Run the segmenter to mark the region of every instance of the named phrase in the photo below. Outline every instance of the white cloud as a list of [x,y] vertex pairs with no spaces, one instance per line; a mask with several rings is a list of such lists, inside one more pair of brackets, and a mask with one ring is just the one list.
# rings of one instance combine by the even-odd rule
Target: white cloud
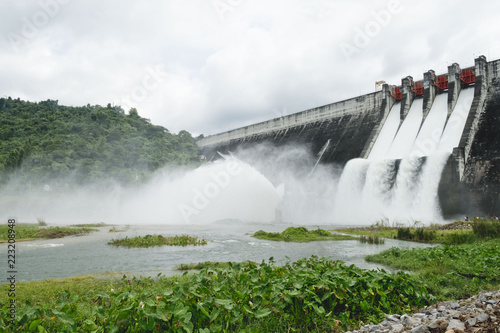
[[[352,1],[300,0],[208,1],[153,0],[148,2],[55,0],[23,1],[7,0],[0,3],[0,76],[0,95],[31,100],[58,99],[61,104],[75,105],[112,103],[141,90],[150,67],[162,66],[162,80],[152,89],[148,84],[147,95],[133,101],[142,116],[175,132],[184,129],[197,134],[211,134],[373,91],[375,81],[383,80],[397,85],[406,74],[420,80],[424,71],[445,72],[454,61],[465,67],[473,64],[474,58],[484,53],[490,61],[500,56],[497,19],[500,4],[492,0],[484,1],[473,7],[466,1],[429,1],[411,2],[402,0]],[[347,57],[342,45],[356,46],[356,52]],[[213,4],[226,3],[225,11],[217,11]],[[362,34],[369,35],[363,42]]]

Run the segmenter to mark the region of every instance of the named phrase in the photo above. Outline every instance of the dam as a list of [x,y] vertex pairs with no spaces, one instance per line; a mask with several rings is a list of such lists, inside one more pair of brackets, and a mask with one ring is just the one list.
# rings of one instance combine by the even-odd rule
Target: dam
[[[472,67],[462,68],[456,62],[450,65],[447,72],[438,74],[433,70],[426,71],[420,81],[410,76],[404,77],[399,85],[384,84],[379,91],[225,132],[201,138],[198,143],[208,161],[217,158],[219,154],[236,153],[259,144],[281,147],[293,145],[304,146],[314,157],[315,163],[336,165],[343,170],[338,183],[338,193],[335,205],[362,212],[368,212],[372,219],[405,219],[433,221],[441,217],[478,216],[499,216],[500,206],[500,60],[489,61],[483,56],[479,56]],[[355,200],[356,206],[348,205]]]

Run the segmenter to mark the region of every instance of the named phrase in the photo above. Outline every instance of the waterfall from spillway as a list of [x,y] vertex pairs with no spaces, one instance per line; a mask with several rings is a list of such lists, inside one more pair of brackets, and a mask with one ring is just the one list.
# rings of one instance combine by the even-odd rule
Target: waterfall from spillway
[[399,118],[401,103],[396,103],[391,109],[367,160],[363,159],[354,159],[347,163],[340,179],[335,205],[335,218],[339,221],[361,224],[370,223],[384,219],[399,223],[409,223],[417,221],[424,223],[439,222],[442,218],[437,192],[442,171],[453,148],[458,146],[473,99],[474,89],[468,88],[461,91],[455,108],[448,119],[447,93],[437,95],[428,114],[424,119],[422,98],[414,100],[407,115],[401,125]]

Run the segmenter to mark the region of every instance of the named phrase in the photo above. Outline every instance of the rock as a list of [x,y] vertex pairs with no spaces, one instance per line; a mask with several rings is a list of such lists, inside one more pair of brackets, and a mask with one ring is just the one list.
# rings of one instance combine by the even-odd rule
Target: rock
[[406,327],[413,327],[420,323],[419,322],[419,321],[407,315],[403,315],[401,318],[401,323]]
[[485,313],[480,313],[482,314],[479,314],[476,318],[479,323],[487,321],[489,319],[489,315]]
[[424,325],[420,325],[416,327],[414,327],[411,331],[411,333],[429,333],[429,329],[425,326]]
[[453,320],[450,320],[448,325],[447,330],[453,330],[458,329],[465,330],[465,324],[460,321],[455,319],[451,319]]
[[377,325],[370,324],[357,330],[352,331],[349,333],[461,333],[481,333],[485,332],[500,333],[498,319],[500,312],[500,291],[491,293],[481,293],[466,300],[442,302],[438,305],[433,305],[419,311],[411,315],[405,314],[400,316],[396,314],[385,315],[385,320]]
[[404,326],[402,324],[398,323],[397,323],[393,325],[392,326],[392,327],[390,331],[390,333],[400,333],[404,330]]
[[441,319],[437,319],[433,321],[428,325],[428,326],[431,331],[438,331],[440,332],[445,330],[448,326],[449,322],[446,320]]
[[469,327],[474,326],[476,324],[477,320],[476,318],[469,318],[471,319],[467,319],[466,322],[467,323]]

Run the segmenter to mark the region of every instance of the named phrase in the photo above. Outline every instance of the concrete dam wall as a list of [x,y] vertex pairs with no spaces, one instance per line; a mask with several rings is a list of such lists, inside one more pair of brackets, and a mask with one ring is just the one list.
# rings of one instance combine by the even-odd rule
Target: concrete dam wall
[[203,138],[197,142],[203,149],[204,154],[207,159],[217,158],[217,152],[225,153],[238,150],[258,143],[267,142],[277,146],[294,143],[307,145],[312,153],[316,154],[329,142],[321,162],[345,164],[350,159],[366,155],[368,149],[367,144],[375,139],[378,128],[394,102],[388,86],[384,86],[383,90],[340,102],[334,103],[256,124]]
[[396,172],[407,156],[418,155],[424,166],[429,155],[439,150],[448,150],[450,154],[444,167],[438,171],[443,173],[439,181],[439,198],[442,214],[448,216],[459,214],[487,214],[492,216],[500,214],[500,59],[489,62],[482,56],[476,59],[473,67],[461,69],[458,64],[449,65],[447,73],[437,75],[432,69],[425,73],[422,80],[416,81],[410,76],[403,78],[400,86],[383,85],[381,91],[330,104],[200,139],[198,142],[208,160],[219,157],[217,152],[225,153],[234,152],[264,142],[277,146],[292,144],[306,145],[311,153],[321,157],[321,163],[333,163],[343,167],[354,159],[397,159],[385,172]]

